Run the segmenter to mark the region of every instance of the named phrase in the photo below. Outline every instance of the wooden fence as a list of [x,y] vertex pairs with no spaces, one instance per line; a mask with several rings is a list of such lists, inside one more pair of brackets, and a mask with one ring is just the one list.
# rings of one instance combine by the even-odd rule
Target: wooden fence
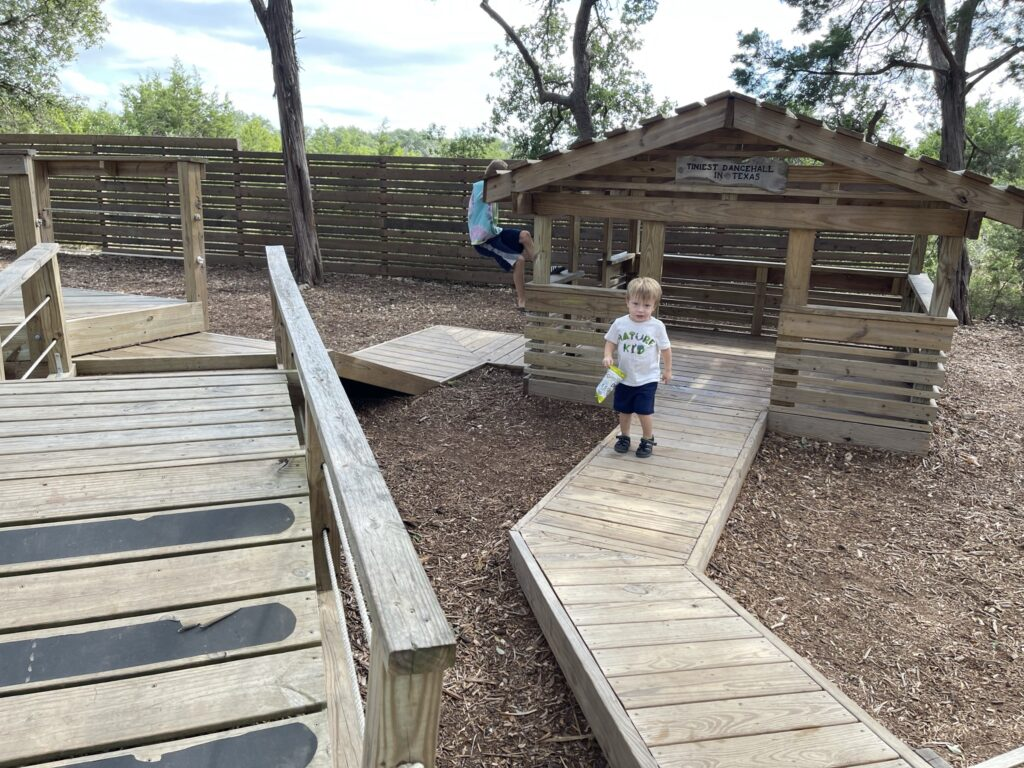
[[[495,283],[502,274],[467,245],[464,212],[470,183],[482,176],[487,159],[322,155],[308,156],[325,268],[331,271]],[[213,262],[263,262],[266,244],[292,245],[281,154],[240,151],[236,140],[151,137],[0,134],[0,148],[35,148],[40,154],[196,156],[208,159],[203,188],[207,256]],[[765,310],[759,329],[771,330],[776,322],[779,281],[774,279],[784,263],[787,233],[783,230],[668,225],[665,251],[685,259],[728,259],[739,263],[734,276],[717,272],[710,277],[696,269],[667,272],[668,299],[684,308],[697,326],[750,331],[755,325],[755,300]],[[170,181],[85,175],[55,179],[51,189],[56,240],[64,244],[96,247],[112,254],[181,255],[178,186]],[[859,274],[871,283],[870,294],[906,273],[912,239],[898,236],[870,237],[821,233],[817,241],[816,269]],[[581,267],[596,281],[606,249],[604,222],[583,220],[577,225]],[[552,263],[566,266],[573,229],[567,220],[555,220]],[[614,222],[615,250],[628,250],[629,221]],[[0,180],[0,218],[11,207],[6,185]],[[531,221],[503,215],[508,226],[532,227]],[[896,284],[883,295],[898,296],[901,288]]]

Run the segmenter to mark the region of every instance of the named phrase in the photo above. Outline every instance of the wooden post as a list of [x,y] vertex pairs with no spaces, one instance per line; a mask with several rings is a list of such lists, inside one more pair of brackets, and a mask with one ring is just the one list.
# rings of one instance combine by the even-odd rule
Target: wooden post
[[[54,376],[60,371],[65,375],[74,375],[72,359],[68,348],[62,292],[56,254],[22,285],[23,306],[26,316],[49,297],[48,303],[29,323],[25,329],[29,343],[30,357],[34,361],[53,341],[57,342],[47,355],[47,372]],[[59,356],[59,368],[57,362]]]
[[953,292],[957,268],[964,243],[964,237],[944,237],[940,240],[935,284],[930,305],[928,309],[928,314],[936,317],[946,317],[950,306],[950,302]]
[[550,279],[553,220],[551,216],[536,215],[534,219],[534,226],[533,237],[537,251],[537,256],[533,263],[532,282],[540,284],[548,284]]
[[276,296],[272,291],[271,296],[273,330],[275,343],[277,365],[284,370],[291,370],[295,368],[294,358]]
[[651,277],[660,282],[662,278],[663,269],[665,238],[665,223],[660,221],[645,221],[641,222],[641,247],[639,252],[638,277]]
[[33,176],[29,173],[9,176],[9,188],[12,210],[16,249],[16,256],[21,256],[42,241],[37,211],[37,204]]
[[782,302],[783,308],[805,306],[808,299],[811,268],[813,257],[816,232],[812,230],[800,229],[791,229],[789,232]]
[[395,767],[407,764],[421,764],[426,768],[435,768],[442,687],[443,669],[436,669],[420,674],[389,669],[387,654],[380,632],[374,632],[367,688],[366,717],[366,729],[364,737],[363,768]]
[[908,274],[912,275],[919,274],[923,271],[923,266],[929,238],[927,235],[916,235],[914,239],[908,265]]
[[766,300],[768,271],[767,267],[762,266],[756,268],[756,281],[753,308],[752,313],[751,336],[759,336],[762,334],[764,311]]
[[179,162],[178,171],[182,232],[182,241],[185,275],[186,299],[190,302],[200,302],[202,306],[204,331],[209,328],[209,323],[202,194],[201,182],[202,168],[199,164],[188,162]]
[[[307,403],[304,409],[304,437],[305,443],[307,483],[309,491],[309,500],[317,591],[332,593],[330,574],[333,564],[340,562],[340,536],[335,526],[323,468],[323,454],[318,427]],[[322,543],[322,532],[327,530],[332,561],[328,561]]]
[[36,210],[41,242],[56,242],[53,222],[48,167],[44,161],[33,161],[32,166],[32,172],[36,204]]
[[577,272],[580,268],[581,244],[581,219],[577,216],[570,216],[568,222],[569,227],[568,242],[568,270],[571,272]]

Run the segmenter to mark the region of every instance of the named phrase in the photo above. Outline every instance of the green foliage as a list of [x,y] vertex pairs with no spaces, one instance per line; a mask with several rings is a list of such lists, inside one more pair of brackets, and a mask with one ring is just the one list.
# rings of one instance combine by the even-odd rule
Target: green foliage
[[124,110],[123,115],[126,130],[131,134],[182,137],[223,137],[232,135],[236,126],[236,112],[229,98],[219,96],[215,90],[207,92],[196,69],[187,70],[180,60],[175,59],[165,79],[157,73],[141,76],[135,84],[122,87],[121,96]]
[[58,74],[62,68],[75,59],[79,51],[100,43],[107,28],[106,18],[101,10],[101,0],[3,0],[0,10],[0,119],[8,125],[29,122],[32,116],[62,104]]
[[1024,231],[997,222],[985,221],[980,239],[972,244],[970,250],[974,271],[971,281],[970,305],[973,317],[1024,320]]
[[[660,109],[650,85],[632,65],[632,56],[642,45],[638,33],[641,26],[652,19],[657,9],[657,0],[597,0],[587,42],[587,58],[590,81],[587,99],[593,118],[595,131],[599,133],[622,124],[633,124]],[[491,125],[510,143],[513,156],[534,157],[575,138],[577,131],[569,107],[557,104],[542,104],[538,97],[532,72],[515,46],[506,36],[502,46],[495,50],[500,91],[488,99],[492,107]],[[515,30],[539,66],[544,89],[566,95],[572,87],[574,72],[570,53],[573,29],[564,7],[570,0],[536,0],[541,12],[534,23]]]
[[[981,318],[990,317],[1024,319],[1024,231],[995,222],[985,221],[978,241],[967,241],[974,269],[971,281],[970,303],[972,315]],[[967,165],[973,171],[992,177],[996,183],[1024,186],[1024,106],[1019,102],[995,103],[985,98],[967,109],[966,124],[968,146]],[[915,148],[917,154],[937,156],[941,140],[938,128],[934,126]],[[932,254],[928,262],[933,272],[935,258]]]
[[[924,9],[930,4],[900,0],[781,0],[802,12],[796,31],[818,37],[804,45],[786,47],[759,29],[737,35],[741,51],[733,56],[733,79],[743,91],[822,117],[829,124],[863,132],[879,109],[884,110],[883,125],[892,125],[907,108],[935,112],[938,105],[926,88],[931,83]],[[951,47],[975,50],[1012,51],[1024,41],[1024,4],[992,0],[966,0],[948,3],[947,28]],[[1021,80],[1019,51],[1011,60],[1010,77]],[[979,68],[971,73],[974,83],[991,73]]]
[[341,127],[320,126],[307,133],[307,149],[310,153],[329,154],[376,154],[397,156],[458,157],[482,158],[507,156],[507,148],[500,140],[479,130],[463,130],[451,138],[447,138],[444,127],[433,125],[424,130],[406,129],[389,129],[386,120],[377,131],[367,131],[353,126]]

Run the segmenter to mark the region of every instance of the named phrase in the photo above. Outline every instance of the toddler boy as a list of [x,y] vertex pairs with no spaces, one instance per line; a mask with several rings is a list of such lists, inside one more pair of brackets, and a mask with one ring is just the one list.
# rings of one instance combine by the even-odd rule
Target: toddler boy
[[633,413],[638,415],[642,429],[642,436],[635,454],[638,458],[647,458],[652,454],[655,443],[653,431],[654,402],[658,381],[668,384],[671,379],[671,352],[670,343],[664,323],[652,315],[663,293],[660,284],[652,278],[640,277],[631,281],[627,288],[627,314],[615,320],[606,334],[603,363],[607,368],[616,363],[625,375],[625,379],[616,386],[614,394],[614,410],[618,413],[620,432],[613,449],[619,453],[626,453],[631,445],[630,428]]

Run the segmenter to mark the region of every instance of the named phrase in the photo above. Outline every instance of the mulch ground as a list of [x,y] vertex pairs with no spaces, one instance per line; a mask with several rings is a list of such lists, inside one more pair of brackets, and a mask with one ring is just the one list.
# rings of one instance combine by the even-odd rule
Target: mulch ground
[[[950,381],[928,457],[908,457],[768,435],[711,564],[711,573],[737,599],[887,727],[914,746],[929,746],[956,766],[973,763],[1024,744],[1024,520],[1024,332],[1019,328],[983,324],[959,331],[949,365]],[[349,395],[458,640],[457,665],[446,678],[442,716],[440,765],[598,768],[605,763],[515,580],[508,558],[507,530],[614,426],[607,411],[523,396],[520,377],[499,369],[484,369],[417,398],[398,396],[368,387],[349,387]],[[437,323],[516,332],[523,328],[510,289],[330,274],[325,286],[303,292],[327,346],[349,352]],[[171,261],[70,256],[60,259],[64,285],[181,297],[181,266]],[[212,267],[209,274],[213,330],[270,339],[269,285],[265,273],[255,269]]]

